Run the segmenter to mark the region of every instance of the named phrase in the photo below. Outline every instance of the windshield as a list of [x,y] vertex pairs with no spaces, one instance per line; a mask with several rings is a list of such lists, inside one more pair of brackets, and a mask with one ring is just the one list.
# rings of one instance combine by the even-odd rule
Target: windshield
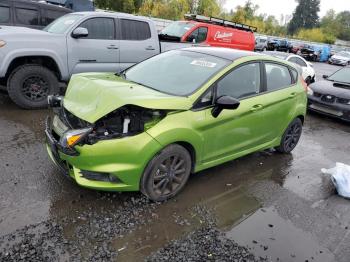
[[192,28],[195,24],[193,22],[177,21],[179,22],[174,22],[169,25],[161,31],[161,34],[172,36],[179,37],[181,38],[186,32]]
[[211,77],[230,63],[230,61],[205,54],[182,50],[173,50],[153,57],[138,64],[126,71],[124,76],[128,80],[156,90],[165,93],[179,96],[183,96],[191,94],[200,87]]
[[350,83],[350,68],[348,67],[341,69],[337,71],[332,75],[328,77],[328,81],[329,80],[337,82]]
[[340,52],[336,55],[345,57],[350,58],[350,53],[346,52]]
[[51,33],[57,34],[61,34],[65,33],[72,24],[73,24],[82,17],[82,15],[74,14],[67,14],[55,20],[43,29],[45,31]]

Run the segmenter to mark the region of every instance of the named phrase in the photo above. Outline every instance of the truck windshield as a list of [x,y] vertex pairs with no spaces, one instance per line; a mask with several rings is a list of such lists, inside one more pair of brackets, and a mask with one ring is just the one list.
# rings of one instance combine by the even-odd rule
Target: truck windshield
[[193,22],[178,21],[172,23],[162,30],[160,34],[163,35],[173,36],[176,37],[180,37],[180,38],[189,30],[195,25]]
[[231,62],[231,61],[213,56],[201,53],[183,50],[173,50],[153,57],[138,64],[128,70],[123,74],[125,79],[159,91],[165,93],[178,96],[185,96],[191,94],[200,87],[214,75]]
[[73,24],[82,17],[82,15],[76,14],[67,14],[55,20],[44,28],[43,31],[56,34],[61,34],[65,33],[72,24]]

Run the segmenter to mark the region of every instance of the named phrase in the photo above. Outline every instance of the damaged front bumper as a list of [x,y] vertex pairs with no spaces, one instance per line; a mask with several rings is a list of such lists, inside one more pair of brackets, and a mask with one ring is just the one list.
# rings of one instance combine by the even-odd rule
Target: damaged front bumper
[[75,154],[71,154],[62,147],[57,139],[57,135],[52,127],[52,120],[48,118],[46,124],[46,144],[48,153],[50,157],[63,174],[73,179],[81,186],[88,188],[105,191],[135,191],[139,190],[139,185],[142,174],[147,164],[153,157],[161,149],[161,145],[146,132],[133,136],[99,141],[91,145],[86,144],[82,145],[78,145],[74,147]]

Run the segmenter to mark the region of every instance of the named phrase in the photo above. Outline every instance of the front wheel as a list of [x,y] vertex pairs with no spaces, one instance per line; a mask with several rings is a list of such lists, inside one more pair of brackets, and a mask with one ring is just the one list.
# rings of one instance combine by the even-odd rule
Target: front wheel
[[191,157],[188,151],[184,147],[174,144],[166,147],[150,161],[142,176],[140,188],[142,193],[152,200],[157,202],[160,201],[164,201],[173,197],[181,191],[185,185],[190,175],[192,163]]
[[55,74],[47,68],[40,65],[24,65],[17,68],[10,76],[8,81],[7,90],[11,99],[19,106],[25,109],[37,109],[47,107],[47,96],[53,94],[57,94],[59,90],[58,80]]
[[302,122],[299,118],[295,118],[289,125],[285,131],[282,137],[281,143],[280,144],[276,149],[278,152],[283,153],[290,153],[296,146],[301,136],[302,132]]

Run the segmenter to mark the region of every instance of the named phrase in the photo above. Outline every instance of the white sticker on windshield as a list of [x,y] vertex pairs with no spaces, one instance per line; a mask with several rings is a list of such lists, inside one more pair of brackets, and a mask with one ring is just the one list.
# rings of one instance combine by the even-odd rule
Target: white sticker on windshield
[[68,20],[63,23],[66,25],[70,25],[74,23],[76,21],[72,20]]
[[212,62],[201,60],[194,60],[190,63],[193,65],[195,65],[205,67],[214,68],[217,64]]

